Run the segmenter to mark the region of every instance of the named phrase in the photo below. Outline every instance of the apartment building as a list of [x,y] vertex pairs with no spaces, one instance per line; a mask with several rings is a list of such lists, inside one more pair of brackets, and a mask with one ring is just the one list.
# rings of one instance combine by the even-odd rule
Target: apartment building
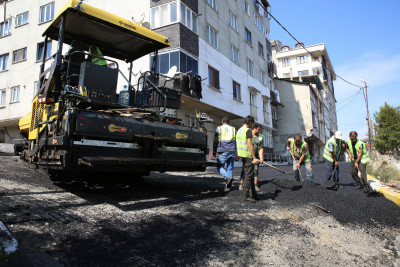
[[[212,148],[213,133],[224,115],[230,117],[233,125],[240,128],[244,117],[251,114],[263,125],[264,145],[267,149],[273,149],[272,131],[276,129],[272,113],[275,102],[271,100],[272,78],[268,70],[268,65],[272,60],[272,53],[269,41],[269,20],[263,8],[270,8],[268,1],[236,0],[232,1],[212,0],[143,0],[125,1],[87,0],[83,2],[146,26],[170,39],[171,47],[159,51],[156,69],[162,73],[167,73],[171,67],[176,66],[179,72],[198,74],[202,77],[202,85],[201,98],[191,92],[183,92],[181,109],[177,111],[177,116],[185,125],[196,125],[195,109],[205,112],[215,123],[206,123],[209,139],[209,147]],[[18,119],[30,111],[31,101],[37,87],[35,82],[38,78],[43,39],[41,35],[58,10],[65,4],[67,0],[31,0],[28,5],[21,5],[21,0],[7,1],[6,20],[2,20],[2,26],[8,31],[0,39],[0,62],[4,62],[0,71],[0,88],[1,92],[0,113],[0,129],[6,130],[5,141],[10,142],[15,138],[19,138],[17,126]],[[152,66],[155,54],[138,59],[134,65],[134,73],[139,77],[139,73],[149,70]],[[119,66],[122,72],[127,72],[128,66],[122,62]],[[119,79],[118,91],[124,87],[123,79]],[[56,43],[52,42],[48,44],[50,52]]]
[[274,140],[276,148],[274,151],[278,153],[285,153],[286,139],[296,134],[301,134],[304,140],[308,142],[312,154],[315,160],[322,160],[323,149],[326,142],[337,130],[336,102],[333,83],[336,78],[334,72],[325,44],[318,44],[305,47],[303,43],[298,43],[292,49],[276,40],[271,40],[272,50],[274,60],[277,66],[277,77],[280,78],[275,80],[275,87],[280,93],[285,108],[278,111],[278,115],[281,120],[280,126],[275,135]]

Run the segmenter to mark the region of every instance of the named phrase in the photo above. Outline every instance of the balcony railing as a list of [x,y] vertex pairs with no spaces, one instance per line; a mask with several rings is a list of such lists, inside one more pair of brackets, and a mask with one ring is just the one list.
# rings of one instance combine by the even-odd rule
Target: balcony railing
[[264,123],[268,124],[269,126],[271,123],[270,113],[266,111],[263,111]]
[[257,106],[251,104],[250,106],[250,110],[251,116],[254,116],[252,117],[257,118]]

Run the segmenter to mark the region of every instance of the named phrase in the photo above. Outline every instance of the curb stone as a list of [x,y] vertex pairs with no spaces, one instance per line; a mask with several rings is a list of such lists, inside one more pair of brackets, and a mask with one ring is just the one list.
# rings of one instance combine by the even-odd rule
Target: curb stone
[[373,188],[373,190],[383,194],[386,198],[390,200],[400,207],[400,193],[399,191],[392,188],[384,185],[378,180],[374,177],[370,175],[367,174],[367,178],[371,187]]

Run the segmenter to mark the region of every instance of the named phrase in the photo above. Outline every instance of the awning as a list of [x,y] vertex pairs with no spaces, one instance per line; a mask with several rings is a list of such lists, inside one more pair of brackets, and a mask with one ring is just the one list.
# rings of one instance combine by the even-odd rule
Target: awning
[[319,90],[323,90],[324,89],[322,84],[318,76],[313,76],[314,81],[317,86]]

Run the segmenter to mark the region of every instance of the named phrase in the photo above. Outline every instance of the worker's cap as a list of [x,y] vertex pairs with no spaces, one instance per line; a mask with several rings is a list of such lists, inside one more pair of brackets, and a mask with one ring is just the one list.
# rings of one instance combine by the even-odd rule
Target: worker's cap
[[334,135],[335,138],[338,139],[342,139],[342,132],[338,131],[336,131]]

